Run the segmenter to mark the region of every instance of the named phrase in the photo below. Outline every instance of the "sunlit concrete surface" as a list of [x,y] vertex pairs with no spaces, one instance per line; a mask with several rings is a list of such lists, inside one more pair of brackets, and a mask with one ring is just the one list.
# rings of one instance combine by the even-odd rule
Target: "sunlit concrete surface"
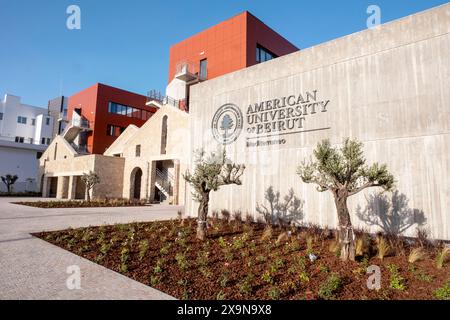
[[[181,207],[173,206],[156,205],[145,207],[97,208],[43,209],[24,206],[10,203],[17,201],[37,201],[43,199],[33,198],[29,199],[21,198],[0,198],[0,299],[175,299],[170,296],[133,280],[30,235],[30,233],[42,231],[59,230],[71,227],[81,227],[108,224],[149,221],[174,218]],[[81,289],[68,289],[66,282],[70,275],[66,268],[73,265],[79,266],[81,274]]]

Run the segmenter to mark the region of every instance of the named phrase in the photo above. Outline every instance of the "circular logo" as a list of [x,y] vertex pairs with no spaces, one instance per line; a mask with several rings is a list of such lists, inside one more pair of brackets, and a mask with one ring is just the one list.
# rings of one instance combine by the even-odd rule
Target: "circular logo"
[[229,144],[235,141],[238,137],[242,130],[243,126],[243,118],[242,113],[236,105],[232,104],[225,104],[220,107],[216,112],[213,117],[211,126],[213,135],[215,139],[219,142],[223,144]]

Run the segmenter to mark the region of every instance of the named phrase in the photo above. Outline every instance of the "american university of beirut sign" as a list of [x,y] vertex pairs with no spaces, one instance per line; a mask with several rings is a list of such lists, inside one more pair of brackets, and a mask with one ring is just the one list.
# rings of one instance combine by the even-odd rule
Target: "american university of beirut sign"
[[318,90],[314,90],[259,102],[249,104],[244,116],[241,110],[237,105],[230,103],[225,104],[218,108],[213,117],[211,125],[212,133],[215,139],[220,143],[226,145],[235,142],[243,131],[246,133],[246,147],[253,147],[286,144],[286,138],[290,135],[322,130],[330,129],[330,127],[308,128],[307,123],[309,117],[314,117],[328,111],[330,100],[321,99],[318,94]]

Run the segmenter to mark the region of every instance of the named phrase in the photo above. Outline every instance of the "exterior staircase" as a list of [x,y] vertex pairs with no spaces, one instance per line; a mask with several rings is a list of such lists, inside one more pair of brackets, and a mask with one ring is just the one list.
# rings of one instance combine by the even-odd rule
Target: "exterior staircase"
[[76,113],[74,111],[74,116],[73,118],[66,127],[62,135],[63,138],[70,143],[73,143],[74,141],[81,131],[87,131],[91,130],[88,120],[80,116],[76,117],[75,116]]
[[166,169],[162,169],[156,168],[156,174],[155,185],[159,191],[163,196],[162,198],[164,199],[161,203],[171,204],[173,200],[173,190],[174,178],[172,174]]

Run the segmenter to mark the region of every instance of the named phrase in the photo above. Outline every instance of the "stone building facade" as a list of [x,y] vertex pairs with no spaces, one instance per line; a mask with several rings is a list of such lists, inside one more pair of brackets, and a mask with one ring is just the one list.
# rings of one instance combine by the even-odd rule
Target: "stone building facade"
[[116,198],[145,199],[151,202],[155,201],[176,204],[185,204],[185,184],[181,174],[187,169],[190,151],[189,144],[185,142],[189,132],[189,122],[188,116],[185,112],[168,105],[163,105],[140,129],[131,124],[103,155],[86,155],[78,154],[70,144],[61,136],[57,136],[52,143],[41,157],[39,173],[41,184],[41,189],[44,197],[54,197],[64,199],[85,199],[85,187],[81,179],[82,174],[92,171],[98,174],[101,182],[92,189],[92,198]]

